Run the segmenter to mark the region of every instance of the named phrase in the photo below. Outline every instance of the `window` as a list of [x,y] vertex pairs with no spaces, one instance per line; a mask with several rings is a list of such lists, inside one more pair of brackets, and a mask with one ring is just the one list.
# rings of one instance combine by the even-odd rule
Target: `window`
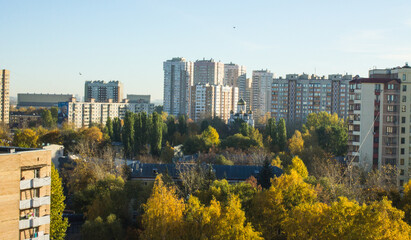
[[34,169],[34,178],[40,178],[40,169]]
[[404,155],[405,153],[405,149],[403,148],[401,148],[401,154]]
[[407,89],[407,86],[405,85],[402,86],[402,90],[404,93]]
[[393,133],[393,127],[388,126],[387,128],[386,126],[386,133]]
[[402,107],[402,112],[406,112],[406,106],[404,104]]
[[34,188],[33,191],[33,198],[39,198],[39,194],[40,190],[39,188]]
[[404,165],[404,159],[400,159],[400,165]]
[[404,184],[404,180],[400,180],[400,186],[402,187]]
[[401,138],[401,144],[405,144],[405,138]]
[[405,134],[405,127],[401,127],[401,133],[404,134]]
[[401,169],[400,171],[400,175],[403,176],[404,174],[404,169]]
[[406,81],[406,74],[403,74],[402,76],[402,80],[405,81]]
[[396,106],[390,105],[387,106],[387,111],[392,112],[396,112]]
[[406,117],[402,117],[401,121],[403,122],[401,123],[405,123],[406,121]]
[[406,102],[406,96],[402,96],[402,102]]
[[387,90],[394,90],[395,88],[394,84],[388,84],[387,88],[389,89]]

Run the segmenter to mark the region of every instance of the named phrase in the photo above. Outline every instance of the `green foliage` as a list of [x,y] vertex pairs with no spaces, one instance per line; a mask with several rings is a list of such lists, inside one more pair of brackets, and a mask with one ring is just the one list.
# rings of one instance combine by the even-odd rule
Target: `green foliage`
[[108,117],[106,122],[106,126],[105,128],[107,132],[108,135],[112,141],[114,140],[114,136],[113,123],[110,117]]
[[152,121],[150,134],[151,152],[154,155],[159,156],[161,152],[162,136],[162,126],[163,126],[161,117],[160,116],[158,113],[154,112],[152,116]]
[[170,145],[167,141],[166,144],[162,150],[161,153],[160,158],[161,162],[166,163],[171,163],[174,156],[174,148],[170,146]]
[[54,240],[65,240],[66,231],[68,226],[68,222],[67,218],[62,217],[65,206],[65,202],[64,204],[65,197],[63,193],[62,181],[57,170],[52,163],[51,170],[51,189],[50,212],[50,238]]
[[134,142],[134,114],[130,112],[126,112],[126,114],[124,120],[124,125],[122,129],[122,131],[121,138],[123,143],[125,156],[130,157],[132,157],[134,150],[133,152]]
[[112,141],[117,142],[121,142],[121,133],[122,123],[120,119],[118,118],[114,118],[113,121],[113,137]]
[[233,162],[225,158],[225,156],[221,155],[217,155],[216,157],[215,164],[220,165],[233,165]]
[[235,134],[235,135],[227,137],[227,138],[222,140],[221,142],[221,146],[219,147],[223,148],[221,149],[228,148],[240,149],[244,151],[251,149],[249,148],[255,148],[260,147],[260,143],[255,140],[254,140],[249,137],[245,136],[241,134]]
[[50,128],[54,126],[56,122],[55,121],[52,116],[51,111],[47,109],[44,109],[41,114],[42,123],[43,127],[48,128]]
[[277,126],[278,146],[279,151],[284,151],[286,147],[287,143],[287,137],[286,124],[284,119],[280,119],[280,120]]
[[184,143],[183,146],[183,152],[186,154],[193,154],[197,153],[201,151],[205,151],[206,149],[206,145],[204,139],[197,135],[189,137]]
[[330,114],[326,112],[321,112],[317,114],[313,113],[308,115],[306,124],[302,127],[306,131],[310,131],[311,137],[315,137],[315,141],[311,141],[311,144],[318,142],[318,145],[326,151],[336,156],[342,156],[346,154],[347,150],[348,130],[346,125],[343,120],[344,119],[339,119],[337,114]]
[[124,239],[125,235],[124,230],[121,224],[120,219],[117,218],[115,214],[111,214],[106,218],[106,222],[100,217],[95,218],[97,219],[91,220],[87,220],[82,227],[82,235],[84,239],[97,240],[119,240]]
[[261,185],[262,188],[267,189],[271,186],[271,182],[270,180],[273,176],[274,174],[272,166],[271,166],[269,161],[267,157],[263,162],[263,166],[261,170],[260,171],[258,178],[258,184]]

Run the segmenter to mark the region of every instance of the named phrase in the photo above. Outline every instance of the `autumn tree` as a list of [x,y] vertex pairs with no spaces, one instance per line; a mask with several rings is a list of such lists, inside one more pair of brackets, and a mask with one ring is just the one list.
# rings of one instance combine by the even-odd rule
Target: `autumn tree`
[[161,173],[156,178],[151,196],[143,206],[145,212],[142,217],[142,222],[144,230],[142,234],[142,239],[158,240],[173,239],[180,239],[184,229],[184,221],[183,214],[185,210],[185,206],[184,201],[178,198],[173,187],[165,187],[161,178]]
[[404,210],[405,214],[405,220],[409,223],[407,224],[411,224],[411,180],[406,184],[404,186],[404,194],[402,200],[402,209]]
[[302,137],[302,135],[300,131],[296,130],[292,137],[289,139],[288,144],[288,148],[291,154],[294,155],[299,155],[302,151],[304,148],[304,141]]
[[292,164],[287,167],[286,172],[290,174],[292,170],[293,170],[304,179],[308,177],[308,171],[302,160],[297,156],[296,156],[292,158]]
[[209,126],[202,132],[201,137],[204,141],[206,146],[209,147],[213,147],[218,145],[219,143],[220,145],[219,135],[215,128]]
[[110,117],[108,117],[106,123],[105,128],[109,137],[110,137],[110,140],[113,141],[114,139],[113,123]]
[[51,169],[51,189],[50,212],[50,238],[54,240],[65,240],[66,231],[68,226],[68,222],[67,218],[63,218],[63,212],[65,208],[65,202],[64,204],[65,197],[63,193],[62,181],[57,170],[55,168],[53,163]]
[[39,137],[36,132],[30,129],[24,129],[22,130],[17,130],[14,135],[13,142],[12,141],[13,146],[21,147],[26,148],[35,148],[39,145],[38,144],[37,142]]

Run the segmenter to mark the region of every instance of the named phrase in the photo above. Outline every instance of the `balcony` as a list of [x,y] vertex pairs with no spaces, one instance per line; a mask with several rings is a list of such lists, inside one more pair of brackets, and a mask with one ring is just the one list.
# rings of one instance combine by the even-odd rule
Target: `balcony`
[[36,188],[44,186],[47,186],[51,184],[51,177],[45,177],[43,178],[35,178],[27,180],[21,180],[20,183],[20,190],[28,189],[32,188]]
[[30,228],[37,227],[41,225],[49,224],[50,222],[50,216],[48,215],[45,216],[32,218],[33,219],[21,219],[19,222],[19,229],[25,229]]
[[25,200],[21,200],[20,203],[20,209],[26,209],[38,207],[44,205],[50,205],[50,196],[44,196],[44,197],[29,199]]
[[40,231],[42,232],[38,232],[38,235],[35,237],[29,238],[24,240],[48,240],[50,239],[50,235],[48,234],[44,234],[44,232]]

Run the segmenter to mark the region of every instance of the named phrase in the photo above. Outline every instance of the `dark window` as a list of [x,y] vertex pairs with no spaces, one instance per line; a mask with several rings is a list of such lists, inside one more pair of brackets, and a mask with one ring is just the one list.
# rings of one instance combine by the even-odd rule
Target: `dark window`
[[404,134],[405,132],[405,127],[401,127],[401,133]]
[[405,138],[401,138],[401,144],[405,144]]
[[402,155],[405,154],[405,149],[403,148],[401,148],[401,153]]

